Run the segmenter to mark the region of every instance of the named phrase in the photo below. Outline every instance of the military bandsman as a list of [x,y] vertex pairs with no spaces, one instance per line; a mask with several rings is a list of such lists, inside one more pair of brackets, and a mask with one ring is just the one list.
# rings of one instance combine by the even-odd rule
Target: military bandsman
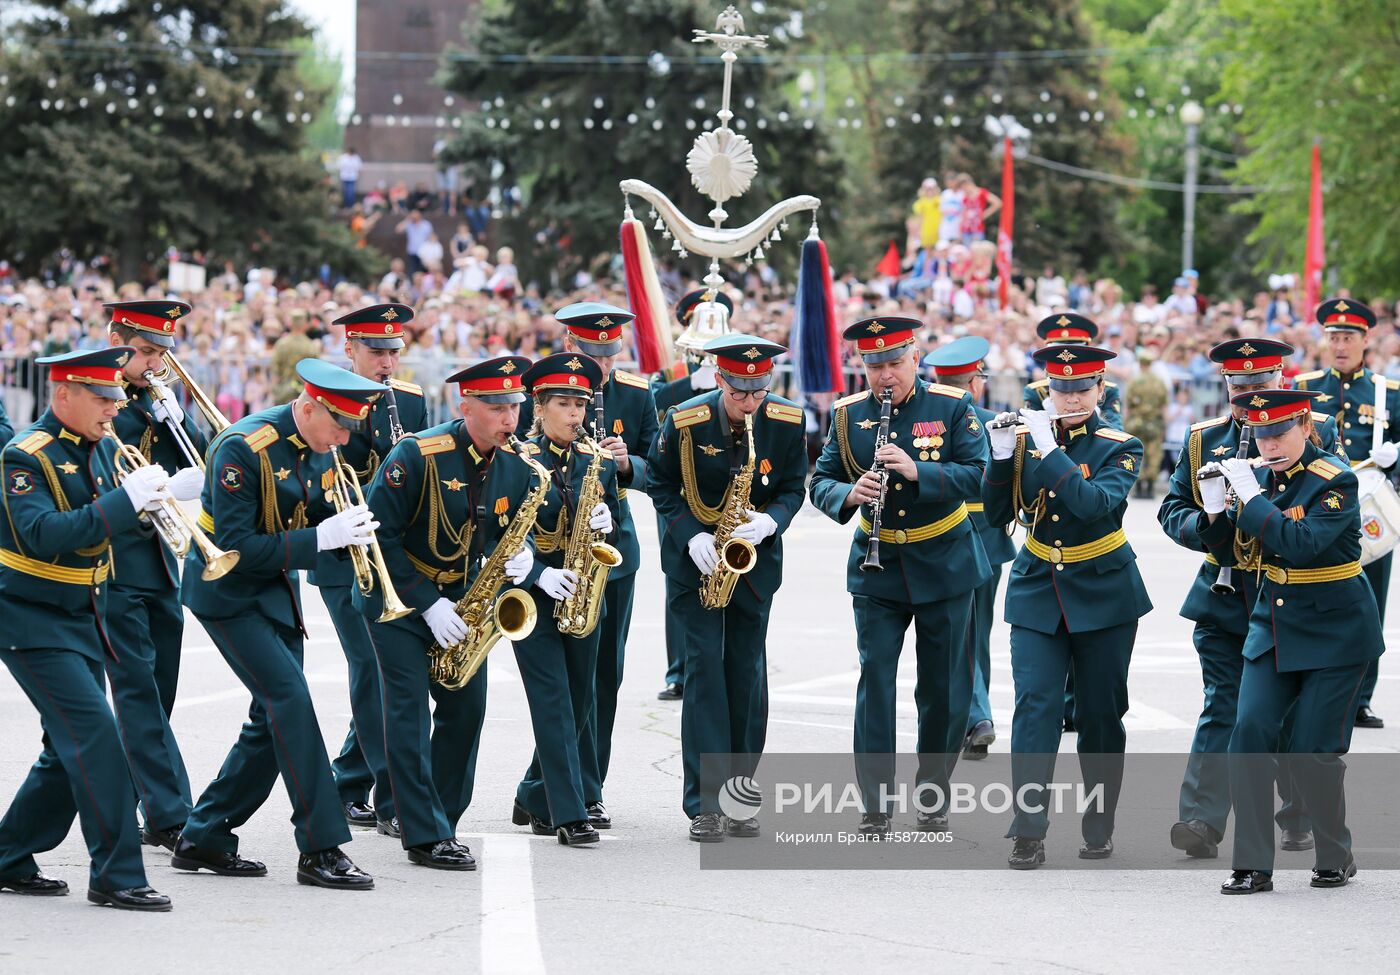
[[41,873],[33,856],[58,846],[78,816],[91,859],[87,898],[94,903],[130,910],[168,911],[172,902],[147,884],[135,814],[135,796],[117,725],[104,690],[103,661],[118,654],[105,621],[112,561],[111,540],[138,530],[140,514],[172,501],[165,471],[157,465],[136,468],[119,483],[108,427],[125,398],[121,372],[135,350],[123,346],[38,359],[48,370],[52,389],[49,409],[0,452],[0,480],[6,517],[0,521],[0,592],[8,611],[8,635],[0,657],[40,715],[44,747],[0,822],[0,888],[28,895],[65,895],[68,885]]
[[[914,623],[918,661],[915,699],[918,710],[919,785],[935,785],[945,800],[917,814],[920,829],[945,829],[948,779],[967,732],[974,668],[969,630],[974,592],[991,579],[991,571],[966,503],[978,500],[987,451],[982,424],[967,389],[919,381],[914,331],[921,323],[911,319],[880,317],[857,322],[843,332],[862,356],[869,390],[835,401],[831,431],[811,480],[810,499],[825,515],[843,524],[860,515],[848,557],[847,586],[853,601],[861,671],[855,706],[854,748],[864,808],[860,831],[881,838],[891,833],[890,811],[879,802],[894,776],[897,666],[907,628]],[[878,447],[883,398],[889,398],[888,441]],[[879,571],[862,569],[877,530]],[[877,502],[882,508],[880,526],[873,524]]]
[[[1037,325],[1036,334],[1045,344],[1068,345],[1092,345],[1100,333],[1097,324],[1084,315],[1072,312],[1058,312],[1042,319]],[[1099,406],[1099,415],[1102,423],[1115,429],[1122,429],[1123,421],[1120,391],[1116,383],[1104,380],[1102,398]],[[1024,390],[1025,407],[1035,410],[1044,410],[1049,391],[1048,371],[1046,378],[1029,383]]]
[[235,833],[265,802],[280,775],[289,796],[299,856],[296,877],[301,884],[337,889],[369,889],[374,879],[359,869],[339,847],[350,839],[303,669],[305,627],[300,602],[299,570],[315,568],[319,552],[370,542],[375,524],[362,504],[334,514],[328,499],[335,482],[329,452],[363,424],[384,386],[315,359],[305,359],[296,366],[304,388],[295,401],[243,418],[218,436],[209,449],[200,521],[218,548],[241,553],[236,569],[218,579],[204,580],[200,554],[192,547],[184,567],[182,597],[253,698],[249,716],[220,771],[197,802],[174,850],[173,867],[237,877],[265,876],[263,863],[240,857]]
[[1075,724],[1084,779],[1089,789],[1103,788],[1103,802],[1083,816],[1081,859],[1103,859],[1112,855],[1112,835],[1126,739],[1122,718],[1128,708],[1127,674],[1138,622],[1152,608],[1122,526],[1128,495],[1139,475],[1143,452],[1138,440],[1101,422],[1096,407],[1103,400],[1105,364],[1114,353],[1086,345],[1052,345],[1033,353],[1047,371],[1049,412],[1023,408],[1019,414],[1001,414],[991,435],[992,458],[981,490],[989,523],[1004,527],[1018,520],[1029,530],[1009,579],[1004,615],[1011,626],[1011,658],[1016,700],[1012,730],[1012,778],[1018,806],[1007,836],[1015,840],[1008,864],[1015,869],[1033,869],[1045,862],[1044,838],[1049,827],[1046,785],[1052,775],[1060,741],[1064,685],[1071,666],[1076,674]]
[[[720,842],[727,836],[745,838],[759,835],[757,819],[723,820],[718,803],[718,788],[732,775],[751,775],[765,743],[767,720],[766,641],[773,598],[782,581],[782,536],[802,504],[806,466],[803,410],[795,404],[769,393],[775,358],[787,350],[781,345],[756,337],[734,334],[711,339],[702,348],[715,356],[719,389],[682,403],[667,414],[652,453],[653,499],[663,518],[662,567],[674,584],[667,611],[679,618],[685,645],[682,723],[683,809],[691,819],[689,837],[696,842]],[[736,755],[730,769],[702,771],[702,755]],[[729,535],[721,551],[718,533]]]

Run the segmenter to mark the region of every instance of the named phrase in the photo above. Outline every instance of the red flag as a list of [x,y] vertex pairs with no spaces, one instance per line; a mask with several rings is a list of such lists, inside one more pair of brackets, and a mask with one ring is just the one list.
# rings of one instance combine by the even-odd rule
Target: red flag
[[896,245],[892,239],[887,251],[876,267],[877,274],[891,278],[899,278],[901,271],[901,259]]
[[1323,269],[1325,264],[1323,217],[1323,196],[1320,153],[1320,145],[1314,141],[1311,162],[1311,188],[1308,226],[1304,268],[1305,306],[1306,314],[1310,317],[1314,314],[1320,299]]
[[1001,194],[1002,205],[997,243],[998,295],[1000,307],[1005,310],[1009,302],[1009,287],[1012,268],[1012,260],[1015,196],[1012,142],[1008,136],[1004,141],[1004,151]]

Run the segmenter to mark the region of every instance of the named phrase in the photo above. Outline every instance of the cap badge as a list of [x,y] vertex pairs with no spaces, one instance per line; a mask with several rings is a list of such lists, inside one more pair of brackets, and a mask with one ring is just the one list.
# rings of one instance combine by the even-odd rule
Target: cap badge
[[1065,365],[1062,370],[1064,375],[1069,376],[1073,375],[1073,370],[1071,366]]
[[1253,362],[1249,359],[1245,359],[1242,364],[1242,368],[1246,370],[1253,370]]
[[508,375],[516,370],[517,367],[513,361],[508,360],[499,367],[499,371],[504,374]]
[[872,323],[867,327],[867,331],[873,334],[877,334],[885,330],[887,328],[881,323],[877,321]]
[[1339,300],[1335,307],[1336,311],[1344,313],[1349,310],[1349,307],[1344,300]]
[[513,384],[513,380],[510,378],[505,378],[502,383],[503,387],[507,389],[512,388]]
[[1266,406],[1268,401],[1262,397],[1255,395],[1249,402],[1249,406],[1257,408]]
[[743,353],[744,356],[752,360],[760,356],[761,354],[756,347],[751,347]]
[[885,344],[884,338],[877,338],[875,342],[876,348],[883,348]]
[[1260,421],[1269,421],[1269,415],[1267,411],[1263,411],[1261,410],[1258,415]]
[[169,318],[174,319],[180,317],[181,312],[181,308],[175,307],[177,308],[172,308],[166,313]]
[[394,326],[391,324],[387,324],[383,327],[386,334],[392,334],[394,330]]
[[1071,324],[1070,320],[1066,317],[1062,315],[1054,324],[1065,327]]
[[613,323],[609,317],[605,316],[596,321],[596,327],[603,328],[610,327]]
[[574,357],[564,364],[569,370],[577,371],[583,368],[581,361],[576,357]]
[[1257,350],[1246,342],[1246,343],[1240,346],[1238,350],[1241,355],[1246,356],[1252,356]]
[[385,310],[381,316],[383,320],[391,322],[397,319],[398,315],[394,308],[390,308]]
[[570,385],[577,385],[579,381],[579,377],[575,375],[572,375],[568,377]]
[[1077,357],[1074,353],[1068,350],[1064,350],[1055,357],[1064,362],[1069,362],[1074,361]]
[[753,363],[749,363],[747,366],[747,372],[752,375],[756,370],[756,365]]

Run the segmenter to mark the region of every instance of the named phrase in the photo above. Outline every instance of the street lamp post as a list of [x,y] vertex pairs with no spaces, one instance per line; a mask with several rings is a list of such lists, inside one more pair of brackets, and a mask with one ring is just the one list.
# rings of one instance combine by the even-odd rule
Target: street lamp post
[[1188,101],[1181,107],[1180,118],[1185,127],[1185,173],[1184,218],[1182,240],[1182,271],[1194,267],[1195,212],[1198,172],[1198,130],[1204,116],[1204,111],[1201,105],[1194,101]]

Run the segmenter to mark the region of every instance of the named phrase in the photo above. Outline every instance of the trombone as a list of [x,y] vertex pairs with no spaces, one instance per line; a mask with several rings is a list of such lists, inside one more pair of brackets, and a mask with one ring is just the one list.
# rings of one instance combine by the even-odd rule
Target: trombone
[[[377,540],[373,538],[366,546],[352,545],[348,549],[358,587],[361,593],[367,596],[373,591],[376,573],[383,588],[383,611],[375,622],[387,622],[409,615],[413,610],[401,601],[392,584],[389,571]],[[334,479],[330,500],[338,513],[353,506],[366,504],[356,473],[343,458],[338,447],[332,445],[330,449]]]
[[[177,379],[184,384],[192,400],[204,416],[216,436],[231,425],[214,403],[190,377],[173,353],[167,352],[162,355],[163,368],[158,373],[147,369],[142,376],[151,388],[153,397],[168,404],[174,402],[176,397],[170,385]],[[181,452],[190,464],[205,470],[205,464],[190,436],[180,423],[167,419],[166,426]]]
[[[205,564],[201,577],[207,581],[218,579],[233,569],[240,559],[238,551],[221,551],[204,533],[194,518],[181,505],[178,500],[171,498],[154,511],[145,513],[162,540],[177,557],[184,557],[193,544],[199,551]],[[104,424],[105,433],[118,445],[115,460],[118,483],[135,469],[151,465],[138,449],[121,442],[111,422]]]

